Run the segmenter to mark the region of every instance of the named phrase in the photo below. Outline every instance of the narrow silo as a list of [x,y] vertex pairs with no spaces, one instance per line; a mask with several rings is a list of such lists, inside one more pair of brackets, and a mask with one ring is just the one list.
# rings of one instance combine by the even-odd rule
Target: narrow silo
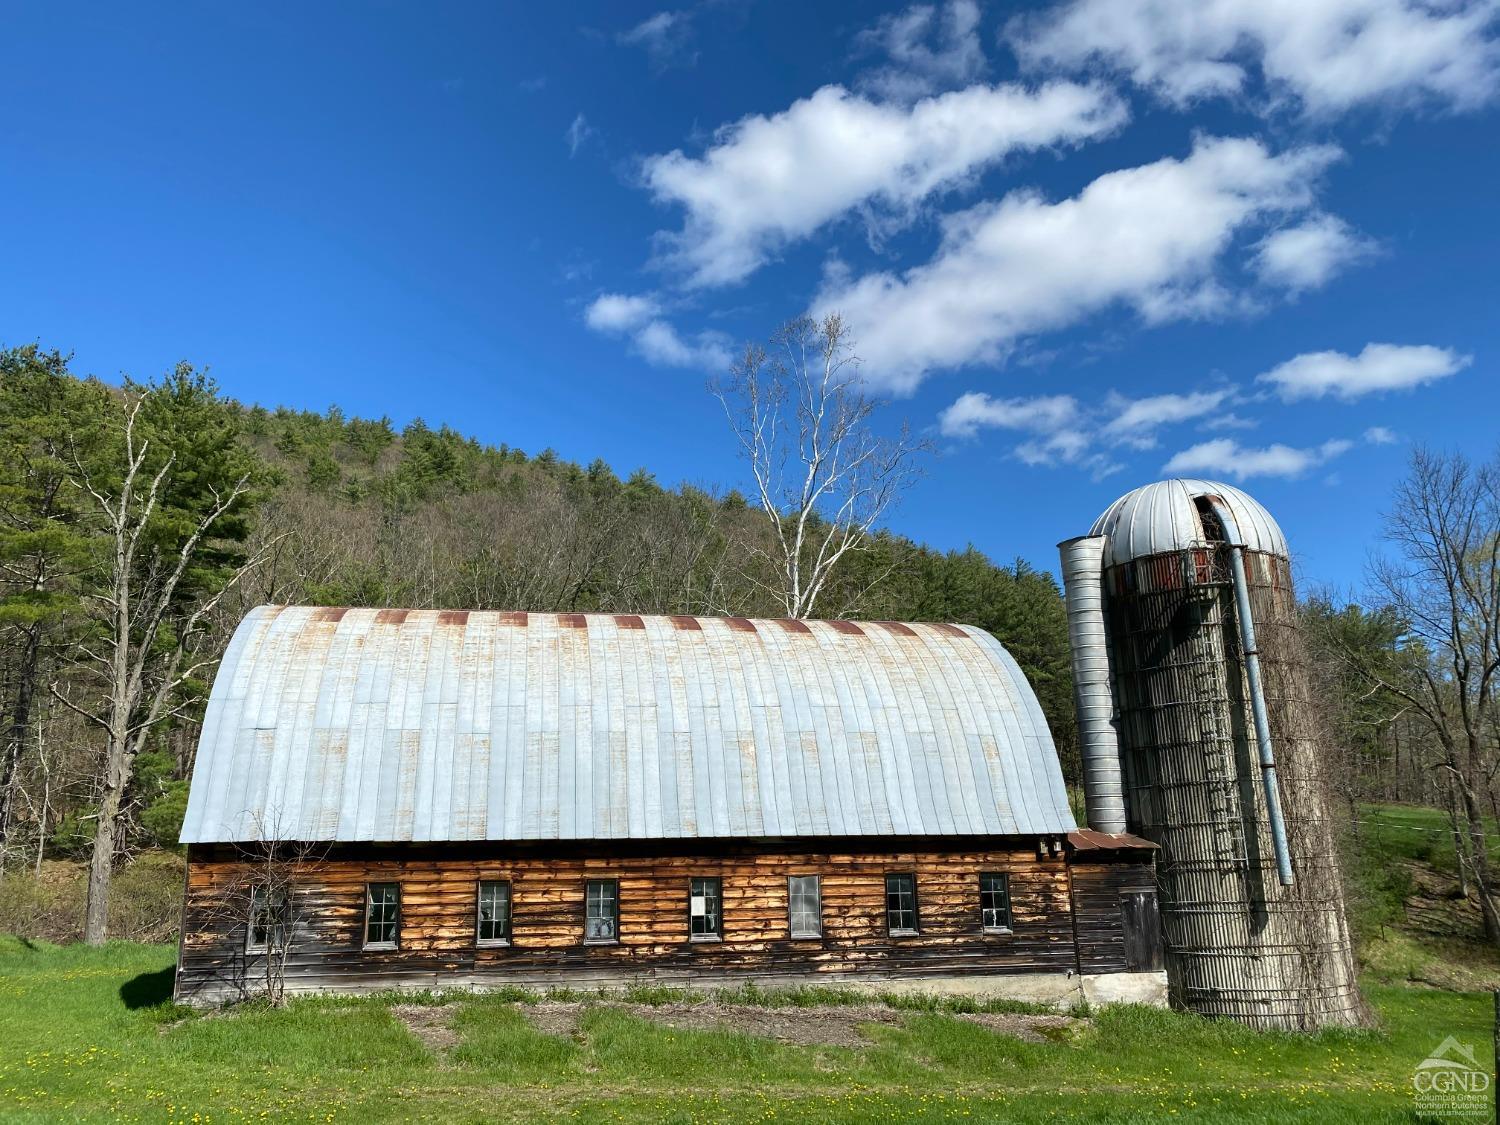
[[1263,1027],[1303,1028],[1360,1023],[1362,1015],[1325,797],[1286,540],[1270,513],[1239,489],[1203,480],[1170,480],[1136,489],[1111,505],[1086,536],[1061,545],[1072,646],[1089,821],[1098,831],[1131,831],[1159,843],[1158,872],[1160,908],[1172,998],[1182,1007]]

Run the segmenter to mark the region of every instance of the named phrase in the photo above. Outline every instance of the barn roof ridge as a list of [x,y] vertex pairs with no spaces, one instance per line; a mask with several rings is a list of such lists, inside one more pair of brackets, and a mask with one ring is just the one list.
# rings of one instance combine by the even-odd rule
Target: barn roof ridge
[[965,635],[980,628],[964,622],[920,621],[869,618],[806,618],[749,616],[726,614],[688,614],[650,613],[632,610],[551,611],[484,609],[461,607],[432,607],[420,608],[392,605],[370,606],[298,606],[294,603],[265,603],[255,609],[276,611],[292,608],[311,608],[320,613],[341,615],[350,612],[417,614],[484,614],[523,619],[548,617],[556,619],[575,617],[603,619],[640,618],[644,620],[695,620],[699,622],[742,622],[781,626],[791,623],[828,625],[836,628],[841,625],[874,625],[889,629],[926,627],[935,629],[953,636]]

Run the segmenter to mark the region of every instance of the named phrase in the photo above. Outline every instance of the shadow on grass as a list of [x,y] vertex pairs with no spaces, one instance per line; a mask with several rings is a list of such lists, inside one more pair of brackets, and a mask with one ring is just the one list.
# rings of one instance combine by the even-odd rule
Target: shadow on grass
[[158,1006],[172,998],[175,967],[169,966],[155,972],[140,974],[122,984],[118,992],[126,1008],[133,1010]]

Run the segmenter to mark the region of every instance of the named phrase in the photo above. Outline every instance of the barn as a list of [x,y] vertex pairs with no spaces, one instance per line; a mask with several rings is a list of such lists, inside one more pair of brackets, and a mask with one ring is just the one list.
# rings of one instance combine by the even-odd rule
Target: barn
[[843,983],[1055,999],[1164,996],[1151,843],[1129,835],[1080,831],[1072,818],[1053,742],[1033,692],[1010,654],[984,630],[953,624],[268,606],[251,611],[234,635],[211,689],[182,833],[189,869],[175,994],[185,1002],[212,1003],[247,995],[274,961],[289,993],[425,988]]

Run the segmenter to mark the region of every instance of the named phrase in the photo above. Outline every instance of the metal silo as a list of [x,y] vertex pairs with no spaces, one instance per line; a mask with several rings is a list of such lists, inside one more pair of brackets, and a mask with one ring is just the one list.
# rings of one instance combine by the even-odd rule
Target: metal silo
[[1111,505],[1086,536],[1061,544],[1090,824],[1099,831],[1131,831],[1159,843],[1158,874],[1161,916],[1172,998],[1181,1007],[1262,1027],[1303,1028],[1360,1023],[1362,1017],[1333,841],[1327,815],[1286,540],[1270,513],[1240,490],[1205,480],[1171,480],[1136,489]]

